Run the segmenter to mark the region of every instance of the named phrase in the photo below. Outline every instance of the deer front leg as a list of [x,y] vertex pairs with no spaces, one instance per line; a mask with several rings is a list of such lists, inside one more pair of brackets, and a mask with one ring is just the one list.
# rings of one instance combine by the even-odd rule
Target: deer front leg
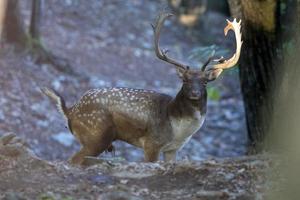
[[173,150],[169,151],[163,152],[164,160],[165,162],[172,161],[176,161],[176,150]]
[[162,147],[160,147],[156,145],[151,142],[145,142],[144,147],[144,152],[145,162],[153,162],[157,161],[159,157],[160,149]]
[[152,150],[147,149],[147,151],[145,148],[144,152],[145,156],[145,162],[156,162],[158,160],[159,154],[159,150],[155,149],[150,149]]

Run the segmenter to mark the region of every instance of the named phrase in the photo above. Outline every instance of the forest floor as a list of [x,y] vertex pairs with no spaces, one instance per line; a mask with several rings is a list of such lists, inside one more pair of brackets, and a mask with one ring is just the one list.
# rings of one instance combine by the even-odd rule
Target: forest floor
[[[64,162],[80,148],[76,140],[65,127],[65,123],[53,104],[40,93],[40,87],[53,87],[65,97],[68,105],[72,105],[89,88],[117,86],[149,89],[175,96],[180,86],[180,82],[174,69],[156,58],[153,51],[153,36],[150,23],[154,22],[158,13],[166,7],[166,1],[150,1],[146,4],[141,1],[94,0],[87,3],[80,3],[76,0],[53,0],[45,3],[42,21],[42,39],[45,46],[55,54],[65,59],[77,75],[71,75],[48,64],[37,63],[34,56],[28,51],[18,51],[8,44],[2,44],[0,51],[0,136],[10,132],[14,133],[28,144],[32,152],[28,153],[28,149],[24,148],[18,156],[3,156],[0,152],[0,190],[22,192],[29,199],[37,195],[62,195],[56,198],[81,196],[84,200],[91,194],[96,197],[105,192],[119,191],[120,196],[124,193],[142,197],[146,199],[174,198],[187,199],[204,197],[209,200],[214,196],[225,199],[236,197],[253,199],[259,192],[263,184],[263,172],[269,162],[259,157],[245,157],[247,139],[246,132],[243,105],[241,97],[237,69],[227,70],[220,78],[210,85],[210,89],[218,91],[220,98],[209,99],[206,121],[201,129],[179,153],[179,163],[166,163],[146,164],[140,163],[143,159],[143,153],[140,149],[121,142],[115,142],[116,157],[105,153],[99,157],[119,161],[112,165],[103,164],[83,170],[69,166]],[[195,48],[214,44],[232,53],[234,48],[233,35],[225,39],[223,32],[226,17],[218,13],[208,12],[199,23],[199,27],[193,28],[185,27],[177,22],[175,17],[166,23],[161,39],[162,46],[171,50],[170,55],[187,63],[199,65],[198,60],[188,59]],[[28,26],[30,3],[22,1],[22,13]]]
[[234,199],[239,200],[262,199],[266,199],[267,190],[275,187],[266,181],[269,170],[272,166],[272,162],[264,156],[250,156],[227,159],[210,159],[200,162],[192,161],[188,161],[176,163],[169,162],[149,163],[143,163],[115,161],[106,161],[84,168],[80,168],[71,166],[64,162],[50,162],[38,159],[20,138],[13,138],[11,134],[4,137],[0,138],[0,184],[0,199],[13,200],[39,199],[44,200],[66,199],[64,200],[80,199],[117,200],[168,199],[186,199],[217,200]]

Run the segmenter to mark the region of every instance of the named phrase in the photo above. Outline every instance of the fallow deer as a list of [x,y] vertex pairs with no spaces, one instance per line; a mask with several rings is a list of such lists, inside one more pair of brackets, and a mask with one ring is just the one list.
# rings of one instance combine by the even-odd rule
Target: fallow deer
[[77,164],[84,164],[85,156],[97,156],[104,151],[112,148],[112,142],[116,140],[120,140],[144,149],[145,162],[153,162],[158,160],[159,153],[163,152],[165,162],[176,158],[176,152],[188,142],[194,133],[198,131],[202,125],[205,117],[207,99],[206,84],[211,81],[215,80],[221,73],[225,69],[232,67],[237,63],[239,58],[242,44],[240,28],[241,22],[237,22],[235,18],[232,22],[227,20],[227,25],[224,30],[225,36],[229,30],[233,30],[236,38],[236,52],[231,58],[227,60],[223,58],[215,59],[211,56],[201,68],[197,69],[192,68],[173,59],[168,56],[166,51],[161,50],[159,46],[160,31],[166,19],[173,15],[168,13],[161,13],[158,18],[155,25],[152,25],[154,33],[154,43],[156,56],[160,59],[169,63],[176,67],[178,75],[182,81],[182,87],[175,97],[170,96],[152,91],[140,89],[122,88],[111,88],[93,89],[86,92],[76,104],[69,108],[67,108],[64,100],[56,91],[46,88],[41,89],[45,94],[55,101],[58,109],[65,118],[69,128],[82,145],[81,150],[71,158],[71,162]]

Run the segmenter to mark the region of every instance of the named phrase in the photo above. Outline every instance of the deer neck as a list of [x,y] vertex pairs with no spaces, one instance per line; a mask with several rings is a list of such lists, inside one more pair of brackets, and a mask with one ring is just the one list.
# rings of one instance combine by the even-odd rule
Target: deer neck
[[168,108],[168,116],[172,130],[172,140],[167,144],[163,148],[164,151],[177,150],[183,146],[187,142],[188,142],[192,135],[198,131],[201,127],[203,123],[205,118],[206,108],[206,94],[198,100],[192,100],[185,96],[183,90],[181,89],[174,99],[169,103]]
[[196,113],[200,113],[203,117],[206,113],[206,109],[207,95],[205,92],[203,95],[199,100],[192,100],[187,97],[184,93],[182,87],[181,89],[173,100],[169,103],[168,108],[168,113],[170,117],[179,118],[186,118],[195,116]]

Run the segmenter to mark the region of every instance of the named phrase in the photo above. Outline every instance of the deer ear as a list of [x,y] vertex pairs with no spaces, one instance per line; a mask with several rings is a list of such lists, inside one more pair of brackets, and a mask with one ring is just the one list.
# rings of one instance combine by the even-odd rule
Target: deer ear
[[176,72],[177,70],[177,76],[178,74],[179,78],[183,79],[184,77],[184,73],[185,75],[186,70],[181,68],[177,68]]
[[220,74],[222,73],[223,69],[214,69],[206,71],[206,74],[205,75],[208,81],[212,81],[219,77]]

